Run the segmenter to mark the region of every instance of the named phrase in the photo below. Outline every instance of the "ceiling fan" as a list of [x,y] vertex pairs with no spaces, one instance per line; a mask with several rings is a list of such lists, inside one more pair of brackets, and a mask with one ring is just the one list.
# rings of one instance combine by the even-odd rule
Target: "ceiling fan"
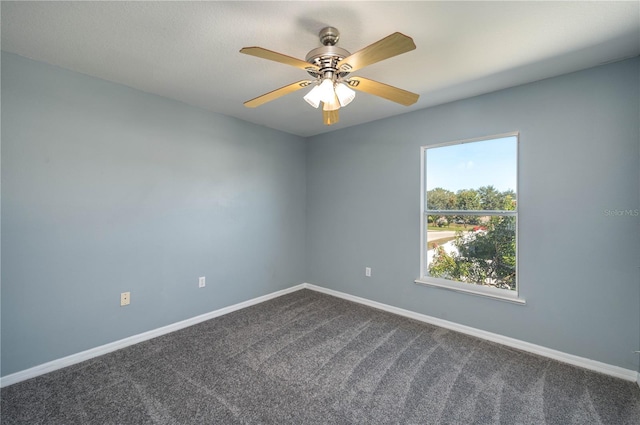
[[392,34],[352,54],[346,50],[336,46],[339,39],[339,31],[333,27],[325,27],[320,31],[319,36],[322,46],[309,51],[304,61],[259,47],[244,47],[239,51],[242,53],[282,63],[307,71],[314,78],[296,82],[244,102],[245,107],[253,108],[306,87],[314,86],[303,99],[316,109],[322,102],[323,121],[326,126],[339,122],[339,108],[347,105],[356,97],[353,89],[375,95],[406,106],[414,104],[420,95],[362,77],[350,76],[352,72],[357,71],[367,66],[412,50],[416,48],[412,38],[398,32]]

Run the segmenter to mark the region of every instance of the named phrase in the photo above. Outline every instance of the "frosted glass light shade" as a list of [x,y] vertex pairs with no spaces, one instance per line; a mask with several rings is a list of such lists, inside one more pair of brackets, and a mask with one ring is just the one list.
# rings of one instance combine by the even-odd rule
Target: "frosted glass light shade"
[[353,90],[343,83],[334,84],[333,80],[325,77],[319,85],[314,86],[304,98],[305,101],[315,108],[319,107],[321,101],[323,104],[323,110],[328,111],[336,110],[349,104],[355,97],[355,91]]
[[310,90],[308,94],[304,96],[304,100],[314,108],[318,108],[321,101],[321,94],[320,85],[315,85],[312,90]]
[[335,96],[334,87],[333,81],[329,78],[325,78],[318,87],[320,91],[320,94],[322,102],[327,103],[332,102]]
[[337,110],[340,108],[340,104],[338,99],[336,95],[334,93],[331,99],[331,100],[327,102],[323,101],[323,110],[326,111],[332,111]]
[[344,107],[348,105],[355,97],[355,91],[353,90],[343,83],[338,83],[335,87],[335,93],[341,106]]

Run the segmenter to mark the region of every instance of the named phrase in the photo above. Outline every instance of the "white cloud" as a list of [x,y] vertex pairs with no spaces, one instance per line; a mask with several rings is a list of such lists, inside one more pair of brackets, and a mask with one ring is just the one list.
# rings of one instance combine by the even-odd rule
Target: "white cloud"
[[474,166],[474,162],[472,161],[468,161],[466,162],[462,162],[457,165],[457,169],[468,170],[473,168]]

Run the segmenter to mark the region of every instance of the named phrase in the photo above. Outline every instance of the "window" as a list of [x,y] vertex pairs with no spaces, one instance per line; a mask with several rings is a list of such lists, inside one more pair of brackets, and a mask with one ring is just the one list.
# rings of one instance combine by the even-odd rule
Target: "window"
[[517,295],[517,161],[518,133],[422,147],[422,182],[421,277],[415,282],[519,302],[524,302]]

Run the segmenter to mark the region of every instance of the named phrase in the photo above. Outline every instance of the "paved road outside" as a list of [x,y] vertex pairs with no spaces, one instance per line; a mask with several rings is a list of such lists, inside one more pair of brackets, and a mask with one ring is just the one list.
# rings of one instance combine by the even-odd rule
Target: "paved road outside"
[[[427,235],[427,242],[435,241],[436,240],[455,236],[456,231],[446,231],[428,230]],[[458,255],[458,248],[454,245],[453,241],[449,241],[445,243],[440,245],[448,255]],[[429,246],[427,252],[427,264],[429,265],[433,260],[435,250]]]
[[427,235],[427,242],[430,242],[434,240],[445,238],[454,237],[456,232],[454,231],[444,231],[428,230]]

